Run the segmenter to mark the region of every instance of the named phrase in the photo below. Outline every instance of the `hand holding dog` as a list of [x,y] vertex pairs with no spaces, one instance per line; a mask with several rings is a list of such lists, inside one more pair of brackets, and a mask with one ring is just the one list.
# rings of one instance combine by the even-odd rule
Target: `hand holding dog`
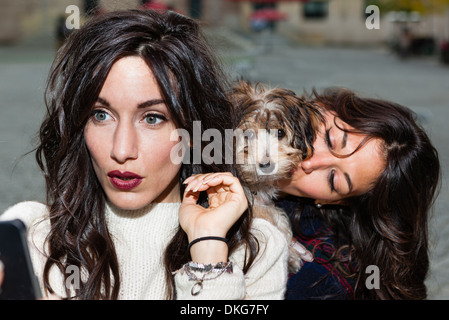
[[[186,233],[188,237],[189,242],[201,237],[210,236],[226,237],[228,231],[248,207],[248,203],[243,189],[238,179],[230,173],[213,173],[209,174],[200,174],[192,176],[184,181],[187,186],[184,193],[184,197],[179,212],[179,221],[181,226]],[[200,263],[209,263],[226,262],[228,258],[228,251],[226,243],[219,241],[200,241],[191,247],[191,256],[193,261]],[[201,191],[206,191],[208,196],[209,208],[205,208],[197,204],[198,198]]]

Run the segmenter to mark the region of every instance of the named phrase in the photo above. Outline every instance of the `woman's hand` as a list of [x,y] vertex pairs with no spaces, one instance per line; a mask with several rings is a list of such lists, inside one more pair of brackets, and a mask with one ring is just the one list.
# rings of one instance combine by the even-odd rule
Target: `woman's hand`
[[[189,242],[201,237],[210,236],[226,237],[228,231],[240,217],[247,208],[248,204],[245,194],[239,180],[230,173],[212,173],[208,174],[200,174],[192,176],[184,181],[187,186],[184,193],[184,197],[180,208],[179,215],[180,225],[187,234]],[[191,247],[191,252],[192,260],[199,263],[209,263],[226,262],[228,253],[226,243],[215,240],[199,241]],[[206,191],[208,196],[209,208],[205,208],[197,204],[198,198],[201,191]]]

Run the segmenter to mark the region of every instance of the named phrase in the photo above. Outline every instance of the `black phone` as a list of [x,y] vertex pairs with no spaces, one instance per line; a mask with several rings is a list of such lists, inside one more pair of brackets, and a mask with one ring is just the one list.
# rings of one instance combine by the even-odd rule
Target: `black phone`
[[4,279],[0,289],[0,300],[35,300],[42,297],[39,285],[35,274],[33,268],[26,238],[26,227],[22,221],[17,219],[9,221],[0,221],[0,259],[3,263],[4,267]]

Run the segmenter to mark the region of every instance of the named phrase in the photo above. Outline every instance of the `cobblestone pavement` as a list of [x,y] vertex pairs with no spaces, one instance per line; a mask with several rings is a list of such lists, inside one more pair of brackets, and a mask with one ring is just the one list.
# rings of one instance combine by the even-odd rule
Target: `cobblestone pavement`
[[[309,47],[291,43],[287,40],[265,35],[251,38],[233,33],[226,29],[212,30],[207,33],[220,54],[223,62],[233,77],[241,76],[252,80],[292,89],[299,93],[314,87],[345,86],[365,95],[392,100],[412,108],[418,115],[421,122],[428,131],[439,151],[443,170],[443,179],[440,195],[436,202],[431,224],[431,271],[427,282],[431,299],[449,299],[449,207],[447,178],[449,155],[447,122],[449,118],[449,68],[443,66],[434,58],[413,58],[402,62],[383,48],[359,48]],[[35,162],[33,153],[25,154],[33,149],[33,142],[44,112],[43,95],[45,82],[54,52],[51,42],[39,46],[35,40],[30,44],[6,48],[0,46],[0,213],[16,202],[26,200],[45,201],[43,178]]]

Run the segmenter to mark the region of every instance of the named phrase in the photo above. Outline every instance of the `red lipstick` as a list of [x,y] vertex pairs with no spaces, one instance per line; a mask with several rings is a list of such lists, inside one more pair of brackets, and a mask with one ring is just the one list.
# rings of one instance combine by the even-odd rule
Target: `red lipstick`
[[109,179],[113,186],[120,190],[126,191],[131,190],[135,188],[141,183],[143,178],[136,174],[131,172],[122,172],[118,170],[113,170],[115,171],[112,171],[107,174],[109,178]]

